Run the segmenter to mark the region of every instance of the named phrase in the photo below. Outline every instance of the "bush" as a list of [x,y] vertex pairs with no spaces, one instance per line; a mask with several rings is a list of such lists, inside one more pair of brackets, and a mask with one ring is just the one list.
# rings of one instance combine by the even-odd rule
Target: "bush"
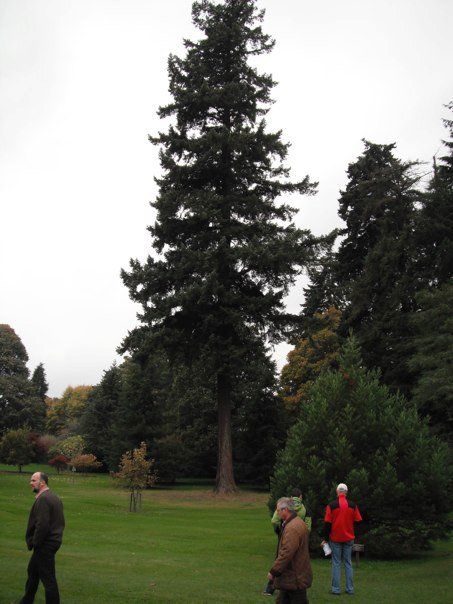
[[22,466],[31,462],[34,457],[34,449],[33,444],[30,438],[30,430],[26,428],[11,429],[5,433],[0,442],[0,459],[5,463],[11,465],[18,465],[20,473],[22,470]]
[[49,453],[51,455],[54,457],[60,455],[62,455],[70,459],[78,455],[82,454],[84,450],[86,445],[85,441],[83,437],[78,435],[75,435],[59,441],[50,448]]
[[427,423],[419,418],[416,408],[400,396],[391,394],[386,386],[379,383],[379,373],[365,370],[361,365],[360,356],[355,340],[350,338],[342,351],[339,371],[329,371],[319,377],[310,392],[308,402],[301,407],[300,417],[290,432],[285,449],[279,453],[271,483],[271,496],[269,505],[272,512],[277,499],[296,487],[301,488],[313,519],[312,540],[319,545],[325,505],[335,496],[335,487],[340,481],[348,484],[351,498],[358,503],[364,519],[359,526],[360,541],[366,545],[367,553],[380,557],[405,556],[429,547],[432,540],[447,536],[451,526],[447,515],[451,507],[449,495],[453,480],[449,462],[448,446],[429,435]]
[[33,446],[34,450],[34,461],[41,463],[47,463],[49,458],[49,450],[56,444],[57,440],[55,436],[47,434],[39,435],[33,432],[34,433],[30,433],[29,439]]
[[93,454],[79,454],[70,460],[70,465],[80,472],[86,472],[95,471],[99,469],[102,465]]
[[49,460],[49,465],[56,468],[58,473],[62,470],[66,469],[69,462],[69,459],[65,456],[61,454],[58,454],[53,458]]

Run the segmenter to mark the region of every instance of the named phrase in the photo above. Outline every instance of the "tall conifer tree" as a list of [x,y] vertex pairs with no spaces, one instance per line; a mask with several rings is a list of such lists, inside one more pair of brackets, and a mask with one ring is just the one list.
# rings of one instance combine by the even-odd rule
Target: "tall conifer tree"
[[43,364],[41,362],[35,369],[32,376],[31,380],[36,390],[39,397],[40,397],[44,402],[48,391],[48,384],[46,380],[46,376]]
[[[444,119],[443,121],[449,133],[449,140],[442,141],[446,147],[445,153],[434,165],[434,172],[429,189],[422,199],[422,206],[418,228],[418,239],[417,243],[421,257],[419,263],[423,277],[423,281],[426,288],[431,288],[440,286],[451,281],[453,277],[453,119]],[[453,101],[447,105],[448,110],[453,111]]]
[[155,337],[174,355],[183,353],[188,361],[194,355],[209,358],[211,371],[215,377],[219,428],[216,491],[229,492],[235,489],[231,432],[231,400],[232,388],[252,334],[275,341],[289,325],[291,317],[285,312],[283,299],[309,254],[313,241],[309,233],[295,228],[292,222],[295,210],[277,199],[281,193],[311,193],[314,187],[306,177],[302,182],[290,183],[284,162],[288,149],[279,132],[269,134],[263,117],[271,104],[270,94],[275,83],[270,75],[260,73],[250,63],[250,59],[270,51],[275,42],[260,29],[264,12],[257,11],[255,0],[226,0],[222,2],[202,1],[193,3],[193,22],[203,35],[197,42],[185,40],[186,54],[184,59],[171,55],[168,64],[172,102],[158,110],[162,118],[173,117],[172,126],[151,141],[161,146],[160,158],[164,174],[158,182],[161,191],[156,201],[157,221],[150,229],[156,254],[143,264],[133,259],[130,271],[122,274],[132,299],[142,304],[142,328],[133,331],[123,342],[122,351],[136,352],[152,348]]
[[365,151],[348,169],[349,181],[339,200],[339,215],[347,225],[342,232],[345,236],[340,245],[335,264],[335,281],[341,289],[345,301],[342,324],[344,334],[352,328],[357,335],[362,347],[365,361],[369,367],[380,367],[385,382],[394,389],[407,394],[414,379],[406,364],[411,352],[408,339],[410,314],[416,309],[415,295],[419,287],[415,262],[414,232],[416,220],[416,204],[420,196],[414,185],[420,180],[414,169],[414,163],[400,161],[394,154],[395,144],[381,145],[365,141]]

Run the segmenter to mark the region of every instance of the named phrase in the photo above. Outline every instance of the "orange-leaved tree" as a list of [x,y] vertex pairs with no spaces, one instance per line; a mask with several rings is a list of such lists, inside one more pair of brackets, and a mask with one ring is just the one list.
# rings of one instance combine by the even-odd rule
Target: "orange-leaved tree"
[[130,502],[129,509],[134,512],[141,507],[141,491],[145,488],[154,484],[156,480],[156,475],[152,470],[154,464],[154,460],[147,460],[147,446],[145,442],[142,442],[139,447],[129,451],[123,454],[120,461],[119,470],[114,476],[130,493]]
[[289,352],[287,364],[282,368],[280,394],[285,404],[289,410],[295,410],[307,400],[309,390],[322,371],[335,367],[339,357],[340,339],[337,332],[341,317],[341,312],[333,306],[323,312],[314,314],[311,322],[312,326],[306,335],[300,339],[293,350]]

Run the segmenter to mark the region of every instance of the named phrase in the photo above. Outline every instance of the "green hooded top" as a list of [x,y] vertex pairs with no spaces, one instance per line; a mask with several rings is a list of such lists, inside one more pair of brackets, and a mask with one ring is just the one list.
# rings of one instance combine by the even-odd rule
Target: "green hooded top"
[[[311,517],[307,516],[306,508],[299,497],[293,497],[291,498],[294,502],[295,506],[295,511],[300,518],[304,521],[307,526],[308,530],[311,531],[311,527],[312,523]],[[271,522],[274,527],[280,527],[281,523],[281,519],[280,519],[276,510],[275,511],[272,517]]]

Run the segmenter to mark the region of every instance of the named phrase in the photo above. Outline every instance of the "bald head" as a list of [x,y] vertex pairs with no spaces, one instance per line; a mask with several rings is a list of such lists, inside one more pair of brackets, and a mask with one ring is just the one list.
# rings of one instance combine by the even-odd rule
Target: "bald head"
[[38,494],[44,490],[48,488],[48,477],[46,473],[40,472],[35,472],[32,476],[30,480],[30,485],[33,491]]

